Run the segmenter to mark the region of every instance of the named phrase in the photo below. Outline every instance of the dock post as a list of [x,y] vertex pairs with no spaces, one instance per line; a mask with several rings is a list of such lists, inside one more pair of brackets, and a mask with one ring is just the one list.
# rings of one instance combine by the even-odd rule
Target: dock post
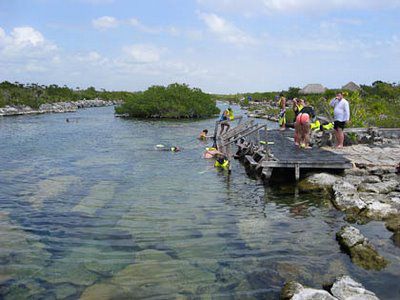
[[298,181],[299,181],[300,177],[300,166],[297,162],[297,164],[295,164],[295,180]]
[[262,173],[264,176],[265,181],[268,181],[271,177],[273,169],[273,168],[266,167],[262,169]]

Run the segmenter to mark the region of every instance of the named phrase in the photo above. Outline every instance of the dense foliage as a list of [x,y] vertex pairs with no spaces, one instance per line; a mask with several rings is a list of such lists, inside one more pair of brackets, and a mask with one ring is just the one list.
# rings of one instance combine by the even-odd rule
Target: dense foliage
[[185,84],[179,84],[175,83],[166,87],[162,86],[153,86],[143,92],[131,95],[122,106],[116,108],[116,112],[120,114],[127,114],[132,117],[153,118],[197,118],[208,117],[213,115],[219,113],[215,100],[212,100],[210,95],[202,92],[199,88],[189,88],[189,86]]
[[[384,81],[376,81],[370,85],[361,85],[360,91],[343,91],[346,99],[349,101],[351,113],[351,121],[349,126],[356,127],[367,127],[371,126],[384,127],[400,127],[400,84],[383,82]],[[328,118],[333,115],[332,109],[329,105],[330,101],[341,90],[333,89],[329,89],[323,94],[319,94],[299,95],[300,88],[292,87],[286,91],[257,93],[252,93],[218,96],[218,99],[240,102],[247,107],[249,95],[253,101],[276,103],[276,97],[283,95],[288,99],[292,99],[296,97],[304,99],[316,109],[318,115],[324,116]],[[279,110],[276,106],[268,109],[264,113],[271,114],[277,114]],[[293,119],[290,115],[288,120]]]
[[38,108],[41,104],[48,103],[75,101],[85,99],[93,99],[98,98],[104,100],[124,100],[134,93],[128,92],[112,92],[103,90],[99,92],[92,87],[85,89],[76,88],[75,90],[64,86],[61,87],[53,84],[48,86],[35,84],[22,84],[17,82],[13,83],[5,81],[0,84],[0,107],[3,107],[7,105],[27,105],[33,108]]

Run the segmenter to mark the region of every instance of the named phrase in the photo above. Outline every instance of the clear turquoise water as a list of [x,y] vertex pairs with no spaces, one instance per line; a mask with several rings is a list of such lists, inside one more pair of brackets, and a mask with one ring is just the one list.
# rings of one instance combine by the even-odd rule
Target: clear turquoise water
[[[189,122],[125,120],[113,117],[113,107],[82,110],[72,114],[53,114],[0,119],[0,299],[77,299],[99,299],[99,294],[108,299],[167,298],[193,298],[200,297],[250,299],[277,299],[284,280],[293,279],[317,288],[340,274],[349,274],[385,299],[399,299],[400,251],[393,244],[382,223],[374,222],[360,227],[363,232],[392,263],[382,272],[366,271],[352,265],[347,255],[341,253],[334,234],[344,223],[342,214],[331,208],[324,194],[297,194],[293,187],[279,188],[265,188],[262,183],[247,176],[240,162],[234,162],[231,175],[215,170],[211,162],[201,158],[205,144],[194,139],[203,128],[213,129],[214,120]],[[174,153],[154,150],[154,144],[182,145],[185,151]]]

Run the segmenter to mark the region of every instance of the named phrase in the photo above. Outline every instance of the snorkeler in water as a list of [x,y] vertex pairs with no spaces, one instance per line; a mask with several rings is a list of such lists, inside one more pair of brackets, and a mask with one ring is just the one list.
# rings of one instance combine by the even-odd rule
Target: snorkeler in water
[[160,144],[159,144],[155,146],[156,150],[163,151],[165,151],[178,152],[182,150],[182,148],[178,146],[167,146]]

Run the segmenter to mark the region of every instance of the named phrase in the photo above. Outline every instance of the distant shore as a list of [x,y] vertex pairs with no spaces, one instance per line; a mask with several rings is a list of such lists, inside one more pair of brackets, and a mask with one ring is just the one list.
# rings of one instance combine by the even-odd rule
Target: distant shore
[[15,105],[7,106],[0,108],[0,116],[6,116],[29,115],[33,114],[56,113],[61,113],[74,112],[81,108],[100,107],[118,105],[122,104],[123,100],[105,100],[97,99],[89,100],[83,99],[83,100],[63,102],[49,103],[40,105],[38,109],[33,109],[32,107],[24,105]]

